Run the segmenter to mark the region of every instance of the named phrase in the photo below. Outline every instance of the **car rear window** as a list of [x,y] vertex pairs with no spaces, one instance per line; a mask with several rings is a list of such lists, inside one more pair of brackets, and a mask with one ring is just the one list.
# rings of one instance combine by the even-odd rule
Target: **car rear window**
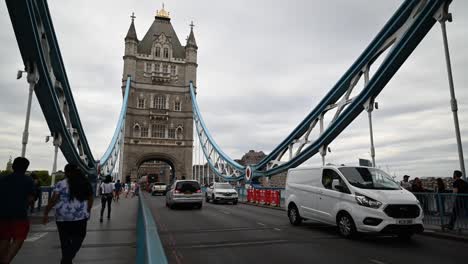
[[178,182],[176,186],[176,190],[180,191],[181,192],[195,192],[200,189],[200,186],[198,182],[190,181],[186,181],[188,182]]
[[153,185],[159,185],[159,186],[163,185],[167,185],[164,183],[156,183]]

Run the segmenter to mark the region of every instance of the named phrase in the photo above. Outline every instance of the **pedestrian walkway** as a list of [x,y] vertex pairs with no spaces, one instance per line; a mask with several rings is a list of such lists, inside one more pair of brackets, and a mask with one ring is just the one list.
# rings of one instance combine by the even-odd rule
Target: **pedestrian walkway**
[[[137,196],[134,198],[122,199],[117,203],[113,202],[112,207],[112,217],[110,220],[104,219],[104,223],[99,223],[100,204],[100,200],[96,198],[91,214],[91,218],[88,224],[88,232],[81,249],[75,258],[74,263],[100,263],[104,264],[109,263],[115,264],[134,263],[136,258],[136,230],[138,202]],[[29,263],[60,263],[61,254],[59,238],[56,225],[52,217],[50,223],[44,226],[39,223],[39,216],[33,216],[31,230],[25,243],[17,256],[12,263],[14,264]]]

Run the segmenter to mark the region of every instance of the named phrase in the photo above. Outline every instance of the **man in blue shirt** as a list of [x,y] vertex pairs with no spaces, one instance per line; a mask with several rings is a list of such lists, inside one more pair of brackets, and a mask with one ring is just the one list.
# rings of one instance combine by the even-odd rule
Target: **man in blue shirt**
[[14,172],[7,176],[0,178],[0,263],[10,263],[21,247],[29,232],[30,224],[27,213],[28,207],[34,196],[34,190],[33,181],[31,177],[24,175],[30,163],[26,158],[19,157],[14,160],[12,167]]

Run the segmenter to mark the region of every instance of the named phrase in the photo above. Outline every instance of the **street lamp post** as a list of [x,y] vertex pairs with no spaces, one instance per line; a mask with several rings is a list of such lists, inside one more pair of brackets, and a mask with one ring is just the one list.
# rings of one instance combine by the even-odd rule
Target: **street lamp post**
[[[368,112],[369,129],[370,135],[370,144],[371,144],[370,148],[370,152],[372,160],[372,166],[376,168],[375,157],[375,148],[374,143],[373,128],[372,117],[372,113],[374,109],[378,109],[378,105],[376,101],[375,103],[375,98],[372,97],[366,102],[364,106],[366,111]],[[364,77],[365,85],[367,85],[369,81],[369,68],[365,68],[367,69],[364,72]]]
[[458,114],[458,108],[454,88],[452,71],[451,62],[448,44],[446,28],[446,21],[451,22],[452,20],[452,14],[448,12],[448,6],[445,6],[442,10],[438,18],[441,26],[446,63],[451,101],[451,108],[453,115],[456,136],[458,151],[460,167],[461,171],[462,171],[464,180],[466,180],[466,172],[464,163],[464,159],[463,150],[460,132]]
[[[54,186],[55,182],[56,172],[57,168],[57,164],[58,150],[62,142],[62,140],[60,134],[55,134],[54,136],[53,134],[54,140],[53,139],[54,151],[54,158],[51,176],[52,174],[51,186]],[[46,142],[48,142],[50,137],[51,136],[47,136],[46,138]]]
[[21,79],[23,73],[27,71],[27,81],[29,84],[29,91],[27,109],[26,116],[25,125],[22,137],[22,146],[21,157],[25,157],[26,151],[26,147],[28,142],[29,132],[29,124],[31,108],[32,100],[32,96],[35,86],[37,83],[39,79],[39,77],[34,66],[33,69],[29,69],[29,67],[26,67],[26,71],[18,71],[17,75],[17,79]]

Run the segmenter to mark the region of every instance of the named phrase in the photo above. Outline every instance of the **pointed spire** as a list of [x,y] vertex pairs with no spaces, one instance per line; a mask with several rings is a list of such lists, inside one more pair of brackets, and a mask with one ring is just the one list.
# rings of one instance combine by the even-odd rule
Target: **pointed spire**
[[191,29],[189,36],[187,39],[187,45],[185,46],[193,46],[197,48],[197,46],[193,31],[193,27],[195,26],[192,21],[190,25],[189,25]]
[[134,24],[134,19],[137,17],[134,14],[134,12],[132,12],[131,19],[131,24],[129,28],[128,32],[125,38],[125,40],[130,39],[138,41]]

